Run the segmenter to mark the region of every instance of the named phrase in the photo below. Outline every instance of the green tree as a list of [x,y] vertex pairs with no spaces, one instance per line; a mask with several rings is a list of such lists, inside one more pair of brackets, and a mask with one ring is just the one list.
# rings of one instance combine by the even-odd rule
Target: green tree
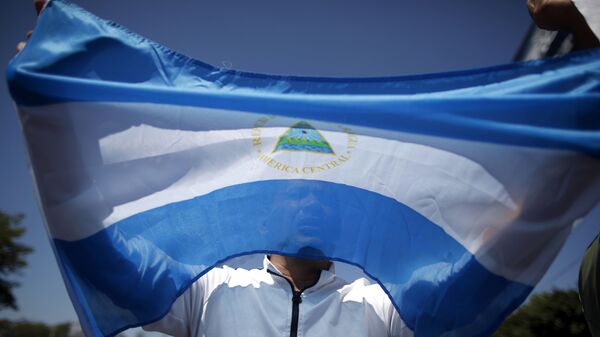
[[16,300],[12,293],[12,289],[19,284],[8,279],[8,276],[18,271],[27,265],[24,256],[33,250],[29,247],[15,241],[24,234],[25,228],[19,226],[23,218],[23,214],[10,215],[0,211],[0,309],[7,307],[13,309],[17,309]]
[[23,321],[14,322],[0,319],[0,337],[69,337],[70,323],[65,323],[54,325],[47,325],[43,323]]
[[582,311],[578,293],[574,290],[554,290],[550,292],[533,295],[528,303],[524,305],[511,315],[507,319],[496,332],[493,337],[591,337]]

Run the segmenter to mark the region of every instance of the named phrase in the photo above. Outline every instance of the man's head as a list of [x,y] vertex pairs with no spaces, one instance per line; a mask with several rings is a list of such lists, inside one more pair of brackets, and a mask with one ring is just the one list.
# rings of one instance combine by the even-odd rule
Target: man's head
[[316,181],[299,180],[288,183],[285,188],[277,193],[282,196],[274,198],[277,202],[272,207],[272,212],[269,217],[269,228],[274,232],[270,234],[280,239],[280,250],[310,258],[319,258],[331,253],[336,239],[340,232],[341,222],[340,216],[335,210],[339,201],[335,191],[328,188],[328,184]]

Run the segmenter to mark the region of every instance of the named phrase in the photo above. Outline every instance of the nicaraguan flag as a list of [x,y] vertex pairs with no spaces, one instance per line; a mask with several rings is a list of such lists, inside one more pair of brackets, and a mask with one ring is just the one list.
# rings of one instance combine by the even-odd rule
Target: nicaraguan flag
[[575,220],[584,216],[600,198],[600,50],[560,58],[449,74],[385,78],[315,78],[256,74],[217,68],[184,56],[61,0],[49,2],[27,46],[8,66],[8,81],[20,115],[43,211],[65,282],[87,335],[111,336],[129,327],[150,323],[162,317],[179,294],[206,271],[230,257],[259,252],[273,252],[310,257],[325,257],[358,265],[385,288],[407,326],[418,336],[487,336],[525,299],[560,249]]

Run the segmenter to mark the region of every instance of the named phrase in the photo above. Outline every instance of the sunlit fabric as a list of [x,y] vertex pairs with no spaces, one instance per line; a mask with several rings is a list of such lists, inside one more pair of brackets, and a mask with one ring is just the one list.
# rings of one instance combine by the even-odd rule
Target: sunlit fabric
[[600,51],[573,54],[566,57],[470,71],[419,76],[378,78],[317,78],[256,74],[217,68],[184,56],[61,0],[50,1],[25,49],[11,61],[7,72],[10,89],[20,115],[42,208],[64,280],[86,334],[110,337],[127,328],[157,321],[188,286],[212,267],[229,258],[251,253],[269,252],[312,258],[327,258],[357,265],[381,284],[414,336],[488,336],[525,298],[559,252],[576,219],[585,216],[600,200]]

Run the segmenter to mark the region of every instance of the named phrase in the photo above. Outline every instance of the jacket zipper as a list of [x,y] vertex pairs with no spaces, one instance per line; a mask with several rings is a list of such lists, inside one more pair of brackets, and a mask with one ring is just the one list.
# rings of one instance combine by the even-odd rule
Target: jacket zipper
[[293,290],[292,305],[292,318],[290,332],[290,337],[297,337],[298,326],[299,314],[299,306],[302,301],[301,295],[302,293],[298,291],[298,292]]
[[292,298],[292,316],[290,330],[290,337],[297,337],[298,330],[299,312],[299,307],[302,300],[302,291],[295,291],[293,285],[290,280],[272,271],[267,269],[267,272],[282,278],[286,280],[290,286],[293,295]]

